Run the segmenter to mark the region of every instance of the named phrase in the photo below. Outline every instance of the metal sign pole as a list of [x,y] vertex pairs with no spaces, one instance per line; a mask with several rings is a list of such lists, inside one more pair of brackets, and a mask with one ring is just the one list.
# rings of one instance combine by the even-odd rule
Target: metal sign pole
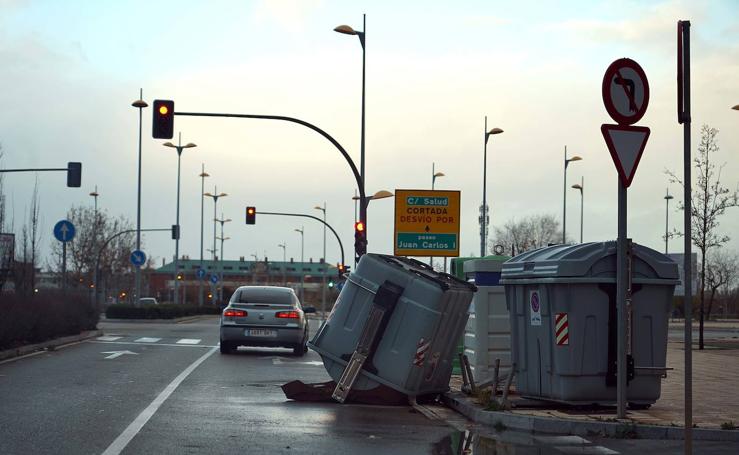
[[62,242],[63,247],[62,262],[62,289],[64,293],[66,290],[66,242]]
[[678,24],[680,28],[678,36],[679,45],[682,49],[682,55],[678,55],[682,60],[682,68],[678,68],[678,77],[683,80],[678,94],[682,94],[682,105],[679,120],[684,125],[684,211],[684,309],[685,315],[684,338],[684,361],[685,365],[684,390],[685,425],[684,430],[685,454],[692,455],[692,313],[692,288],[691,215],[692,211],[691,194],[691,120],[690,93],[690,21],[680,21]]
[[626,316],[627,264],[627,227],[626,223],[627,205],[627,189],[619,177],[618,182],[618,229],[617,252],[617,328],[618,332],[617,341],[618,345],[617,354],[617,418],[622,419],[626,418],[627,366],[626,343]]

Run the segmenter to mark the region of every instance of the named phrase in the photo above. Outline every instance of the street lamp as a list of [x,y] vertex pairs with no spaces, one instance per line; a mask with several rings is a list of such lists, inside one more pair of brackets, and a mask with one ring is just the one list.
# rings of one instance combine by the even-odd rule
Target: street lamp
[[301,262],[300,267],[301,275],[301,279],[300,298],[302,304],[306,303],[303,301],[304,297],[304,276],[305,276],[303,268],[304,254],[304,226],[301,226],[301,229],[294,229],[295,231],[300,233],[301,237]]
[[220,271],[219,290],[220,288],[219,296],[222,302],[223,298],[223,277],[224,243],[225,240],[229,239],[228,237],[224,237],[224,224],[233,220],[229,219],[225,219],[222,212],[221,219],[217,219],[213,220],[220,223],[221,231],[221,236],[216,238],[221,239],[221,246],[220,250],[221,252],[219,258]]
[[665,254],[668,254],[668,242],[669,236],[668,232],[669,214],[669,201],[674,198],[673,196],[669,194],[669,189],[666,189],[666,194],[664,198],[666,202],[666,210],[665,233]]
[[[217,233],[216,228],[217,208],[217,202],[219,198],[227,196],[227,193],[217,193],[217,186],[214,186],[214,193],[204,193],[204,196],[211,197],[214,202],[214,210],[213,233],[213,248],[212,250],[213,260],[215,263],[216,255],[216,237]],[[212,304],[215,305],[216,303],[216,295],[215,291],[212,295]]]
[[283,263],[282,267],[283,277],[283,285],[285,286],[287,285],[286,276],[286,245],[287,244],[283,243],[277,246],[283,249]]
[[186,148],[193,148],[197,146],[193,143],[189,143],[185,145],[181,145],[181,133],[179,133],[178,145],[175,145],[170,142],[164,142],[164,146],[176,149],[178,158],[177,175],[177,192],[176,215],[176,222],[175,255],[175,259],[174,263],[175,271],[174,296],[174,303],[178,304],[178,294],[179,280],[176,279],[176,276],[179,271],[179,247],[180,229],[179,216],[180,194],[180,168],[182,151]]
[[[337,32],[348,35],[356,35],[359,39],[362,49],[362,83],[361,128],[360,155],[360,175],[362,183],[362,190],[366,189],[365,164],[365,106],[366,54],[366,14],[363,14],[363,31],[358,31],[347,25],[340,25],[333,29]],[[366,225],[367,224],[366,213],[368,201],[363,199],[360,203],[360,220]]]
[[95,185],[95,188],[93,192],[92,192],[88,194],[94,198],[94,212],[95,218],[97,218],[98,206],[98,202],[97,200],[99,196],[99,194],[97,190],[97,185]]
[[321,313],[324,318],[325,316],[326,294],[326,272],[327,270],[326,253],[326,203],[325,201],[323,207],[319,206],[315,206],[314,209],[319,210],[323,212],[323,219],[324,223],[323,230],[323,262],[322,285],[322,290]]
[[734,106],[733,105],[732,109],[735,110],[739,111],[739,104],[738,104]]
[[[201,164],[201,174],[198,175],[201,177],[201,213],[200,246],[200,261],[199,268],[203,271],[203,259],[204,237],[204,199],[205,195],[204,188],[204,182],[205,178],[210,176],[204,171],[204,164]],[[198,287],[198,305],[203,307],[203,282],[204,274],[203,277],[198,276],[199,280]]]
[[583,243],[583,218],[584,196],[584,177],[581,177],[581,183],[572,185],[571,188],[579,190],[581,195],[581,213],[580,234],[580,243]]
[[[432,162],[432,190],[436,189],[435,188],[435,181],[437,178],[445,176],[446,175],[442,172],[435,172],[435,164],[436,163]],[[433,256],[429,256],[429,264],[433,271]],[[445,260],[446,262],[446,258],[445,256]]]
[[567,179],[566,176],[567,168],[570,162],[579,161],[583,159],[579,156],[574,156],[568,159],[567,156],[567,145],[564,148],[564,163],[563,196],[563,231],[562,244],[566,244],[566,183]]
[[487,223],[488,219],[487,210],[486,187],[487,155],[487,144],[490,136],[500,134],[504,132],[502,129],[496,127],[488,131],[487,126],[487,116],[485,116],[484,125],[484,151],[483,174],[483,188],[482,217],[481,230],[480,234],[481,238],[481,257],[486,256],[487,230]]
[[[140,88],[140,95],[139,99],[133,102],[131,105],[139,110],[139,130],[138,153],[138,161],[137,196],[136,246],[136,250],[140,250],[141,236],[141,185],[142,163],[142,109],[149,105],[143,100],[143,90]],[[141,290],[141,277],[140,266],[135,266],[135,287],[134,304],[138,306]]]

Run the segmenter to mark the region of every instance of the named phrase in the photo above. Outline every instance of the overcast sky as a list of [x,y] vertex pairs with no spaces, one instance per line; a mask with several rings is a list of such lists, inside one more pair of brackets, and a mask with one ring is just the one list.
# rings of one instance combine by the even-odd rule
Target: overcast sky
[[[629,234],[636,242],[663,250],[666,187],[676,196],[670,211],[671,227],[682,227],[681,212],[674,211],[682,193],[664,174],[665,168],[682,172],[682,128],[676,121],[676,21],[692,20],[693,146],[698,144],[701,123],[717,128],[724,183],[734,189],[739,181],[739,112],[729,109],[739,103],[739,4],[735,1],[516,2],[344,1],[40,1],[0,0],[0,136],[6,168],[65,166],[67,161],[83,162],[82,189],[65,188],[64,174],[42,174],[40,187],[44,254],[49,252],[53,226],[72,205],[94,203],[88,194],[98,185],[100,208],[135,221],[138,114],[131,105],[142,87],[145,100],[174,99],[178,111],[223,112],[296,116],[322,127],[346,147],[358,163],[359,155],[362,53],[358,39],[331,31],[342,23],[361,29],[362,13],[367,13],[367,191],[430,188],[432,163],[446,176],[437,180],[437,189],[462,190],[461,254],[479,253],[478,208],[482,200],[483,121],[506,132],[491,138],[488,148],[488,197],[493,225],[532,214],[550,213],[562,219],[563,149],[583,157],[568,170],[568,235],[579,237],[579,194],[569,186],[585,177],[585,241],[610,240],[616,237],[617,174],[599,129],[602,123],[611,123],[600,98],[603,73],[612,60],[627,56],[642,64],[651,85],[651,103],[639,125],[651,127],[651,135],[629,193]],[[321,216],[313,207],[326,201],[328,221],[341,233],[349,263],[353,246],[354,180],[339,153],[318,134],[297,125],[271,121],[177,118],[174,129],[199,147],[185,150],[182,159],[181,254],[199,257],[201,162],[209,174],[205,189],[228,192],[218,210],[235,221],[226,225],[226,259],[255,254],[281,260],[279,243],[287,242],[287,257],[300,258],[300,235],[293,230],[305,225],[305,258],[322,256],[322,228],[319,223],[258,215],[256,226],[244,225],[244,207],[252,204],[260,211],[301,212]],[[144,110],[142,228],[160,228],[175,224],[177,153],[151,138],[151,108]],[[369,204],[369,252],[393,253],[393,198]],[[18,230],[32,192],[33,174],[6,174],[6,191]],[[175,252],[167,233],[145,235],[145,251],[159,262]],[[728,247],[739,250],[739,209],[732,209],[721,220],[720,231],[733,237]],[[212,239],[212,200],[206,200],[206,239]],[[339,259],[336,244],[329,236],[327,258],[334,263]],[[672,240],[671,251],[682,251],[682,240]]]

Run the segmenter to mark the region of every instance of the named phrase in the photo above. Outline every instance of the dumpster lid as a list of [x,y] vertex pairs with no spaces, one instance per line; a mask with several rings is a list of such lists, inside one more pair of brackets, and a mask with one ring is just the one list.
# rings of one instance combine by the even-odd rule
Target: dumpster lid
[[[616,242],[611,240],[606,242],[594,242],[572,245],[557,245],[530,251],[514,257],[503,264],[501,282],[508,280],[536,278],[616,278]],[[633,275],[634,280],[643,279],[660,279],[675,280],[679,279],[677,264],[669,257],[645,246],[633,243],[634,258]]]
[[510,259],[510,256],[487,256],[483,258],[466,261],[463,267],[465,273],[482,272],[501,272],[503,263]]

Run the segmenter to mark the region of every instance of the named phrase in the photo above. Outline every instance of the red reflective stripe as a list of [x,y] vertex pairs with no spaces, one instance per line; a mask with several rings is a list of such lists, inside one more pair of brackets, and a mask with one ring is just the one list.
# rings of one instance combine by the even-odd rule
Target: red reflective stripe
[[569,343],[569,335],[567,334],[565,334],[560,341],[559,339],[557,343],[559,345],[568,345]]
[[556,333],[556,337],[559,338],[562,333],[568,331],[568,326],[566,325],[564,325],[558,329]]

